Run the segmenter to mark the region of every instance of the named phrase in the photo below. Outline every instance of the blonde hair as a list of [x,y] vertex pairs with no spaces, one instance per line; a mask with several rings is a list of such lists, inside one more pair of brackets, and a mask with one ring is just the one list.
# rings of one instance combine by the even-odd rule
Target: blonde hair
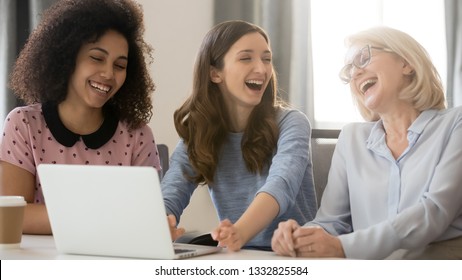
[[[423,111],[429,109],[442,109],[446,108],[446,103],[441,79],[426,50],[413,38],[409,35],[401,31],[387,27],[381,26],[368,29],[352,35],[346,38],[345,43],[348,49],[352,46],[360,46],[369,44],[376,47],[381,47],[389,49],[394,53],[406,61],[414,71],[410,77],[411,81],[409,85],[403,88],[399,94],[400,99],[410,103],[413,107],[419,111]],[[352,87],[352,96],[363,118],[368,121],[375,121],[379,119],[378,114],[369,110],[364,104],[363,95]]]

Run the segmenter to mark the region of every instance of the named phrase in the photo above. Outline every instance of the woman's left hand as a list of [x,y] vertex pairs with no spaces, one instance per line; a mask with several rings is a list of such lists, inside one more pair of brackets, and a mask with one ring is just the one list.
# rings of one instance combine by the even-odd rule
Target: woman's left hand
[[345,258],[345,256],[341,242],[338,238],[328,233],[322,228],[318,226],[311,226],[307,227],[301,227],[297,229],[293,232],[294,244],[297,257],[328,257]]
[[218,227],[214,229],[211,233],[213,239],[219,242],[218,246],[225,247],[231,251],[239,251],[243,245],[245,243],[236,226],[227,219],[222,221],[221,221]]

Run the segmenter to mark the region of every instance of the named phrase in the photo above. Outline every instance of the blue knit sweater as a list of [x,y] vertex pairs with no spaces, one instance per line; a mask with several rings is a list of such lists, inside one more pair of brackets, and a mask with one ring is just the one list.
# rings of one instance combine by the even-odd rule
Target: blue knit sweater
[[[211,197],[216,209],[220,220],[227,219],[234,223],[241,217],[258,193],[263,192],[267,193],[274,197],[279,205],[280,211],[277,217],[264,229],[246,244],[247,247],[266,249],[270,248],[272,235],[279,222],[294,218],[299,224],[303,224],[313,219],[317,211],[316,198],[312,174],[312,168],[310,148],[311,127],[309,121],[305,115],[299,111],[291,109],[282,109],[278,115],[278,122],[280,133],[277,145],[277,151],[273,154],[271,165],[260,174],[253,174],[248,171],[242,156],[241,143],[243,133],[229,133],[222,150],[213,183],[208,186]],[[184,174],[195,174],[190,164],[184,143],[181,139],[170,158],[170,167],[162,181],[162,189],[167,213],[175,215],[178,221],[183,211],[189,203],[191,196],[197,185],[185,178]]]

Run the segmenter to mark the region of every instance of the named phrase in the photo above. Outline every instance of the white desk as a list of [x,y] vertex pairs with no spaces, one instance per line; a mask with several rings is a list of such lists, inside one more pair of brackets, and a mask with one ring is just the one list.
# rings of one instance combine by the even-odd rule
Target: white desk
[[[96,259],[112,259],[108,257],[103,257],[80,255],[76,255],[60,254],[57,250],[52,236],[30,235],[23,235],[21,245],[19,249],[0,250],[0,260],[22,260],[20,259],[28,260],[41,259],[45,260],[62,259],[87,260]],[[229,252],[225,249],[220,252],[208,255],[195,257],[191,259],[198,260],[293,260],[293,258],[280,256],[277,255],[273,252],[269,252],[254,250],[242,250],[238,252]]]
[[[270,279],[278,279],[284,277],[292,279],[335,279],[352,278],[358,280],[371,279],[371,274],[368,270],[364,270],[365,263],[361,261],[335,260],[323,261],[317,260],[311,261],[278,256],[272,252],[248,250],[242,250],[238,252],[228,252],[224,250],[219,253],[192,258],[187,261],[164,260],[132,261],[136,259],[125,259],[122,263],[115,258],[77,255],[64,255],[57,252],[52,236],[44,236],[24,235],[20,249],[0,250],[0,258],[2,262],[2,277],[6,275],[6,279],[41,279],[54,280],[70,278],[77,279],[88,279],[90,274],[92,279],[188,279],[192,279],[191,276],[164,276],[154,277],[156,271],[163,268],[169,271],[176,269],[191,269],[196,268],[204,270],[215,267],[217,272],[222,269],[238,270],[239,275],[233,278],[240,279],[256,278],[250,275],[250,267],[295,267],[306,268],[311,277],[304,275],[294,276],[275,276]],[[430,271],[428,268],[429,262],[406,262],[370,261],[367,265],[380,272],[383,278],[392,278],[399,274],[402,279],[410,278],[431,279],[438,278],[442,270],[452,275],[457,275],[460,270],[460,262],[432,262]],[[28,261],[25,265],[22,260],[56,260],[54,259],[75,260],[70,262],[40,261]],[[215,275],[213,279],[232,279],[224,274],[223,277]],[[212,279],[210,275],[205,277],[196,279]],[[86,261],[88,260],[104,260],[102,261]],[[4,262],[3,260],[13,260]]]

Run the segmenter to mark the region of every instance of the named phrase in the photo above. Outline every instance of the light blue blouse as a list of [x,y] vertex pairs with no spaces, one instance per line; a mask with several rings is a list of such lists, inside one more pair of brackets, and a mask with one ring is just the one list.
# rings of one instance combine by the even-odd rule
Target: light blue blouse
[[321,207],[313,223],[319,224],[332,234],[338,235],[348,258],[373,259],[385,258],[397,249],[414,249],[421,248],[433,241],[440,241],[462,236],[462,106],[451,109],[438,111],[430,110],[422,112],[408,130],[409,146],[399,158],[395,160],[385,142],[385,132],[381,121],[374,123],[356,123],[345,126],[340,135],[333,158],[327,186],[322,199]]
[[[222,148],[213,184],[209,184],[209,190],[220,220],[227,219],[235,223],[246,210],[257,194],[261,192],[267,193],[274,197],[279,204],[280,212],[270,225],[264,229],[245,245],[265,249],[270,249],[272,236],[279,222],[289,219],[294,219],[303,224],[313,219],[317,210],[311,163],[310,144],[311,127],[307,117],[298,110],[281,110],[278,116],[279,134],[277,149],[271,161],[271,165],[260,174],[253,174],[247,170],[242,154],[241,145],[243,133],[228,133],[227,139]],[[187,178],[184,174],[195,174],[189,161],[184,141],[180,141],[170,159],[170,167],[162,181],[162,190],[167,212],[175,215],[178,221],[183,211],[189,203],[192,194],[197,186]]]

